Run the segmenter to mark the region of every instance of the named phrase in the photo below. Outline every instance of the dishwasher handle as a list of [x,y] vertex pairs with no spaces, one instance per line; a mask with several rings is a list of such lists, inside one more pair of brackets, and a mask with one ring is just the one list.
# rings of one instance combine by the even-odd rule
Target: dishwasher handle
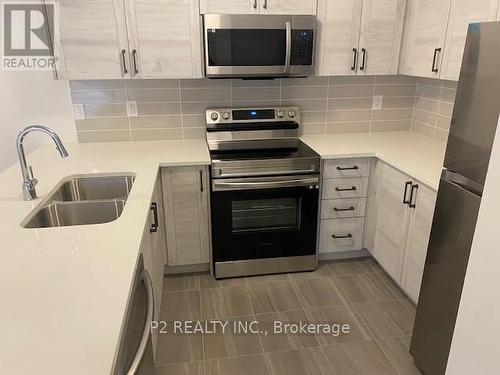
[[145,353],[151,333],[151,324],[154,317],[154,298],[152,282],[150,277],[148,271],[144,269],[142,273],[142,280],[145,286],[147,298],[147,308],[146,319],[143,331],[140,342],[138,348],[131,365],[129,369],[126,373],[128,375],[136,375]]

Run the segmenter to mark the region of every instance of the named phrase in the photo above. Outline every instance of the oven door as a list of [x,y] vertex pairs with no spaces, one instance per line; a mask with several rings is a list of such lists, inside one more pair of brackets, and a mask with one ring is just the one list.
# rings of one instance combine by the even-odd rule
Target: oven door
[[211,208],[212,216],[213,256],[215,263],[284,257],[293,257],[316,254],[316,242],[319,192],[319,177],[315,175],[301,175],[297,176],[267,177],[231,179],[212,179]]
[[313,72],[315,21],[315,16],[286,16],[264,15],[213,15],[209,14],[204,16],[205,68],[207,77],[249,77],[270,76],[275,77],[295,75],[307,75]]

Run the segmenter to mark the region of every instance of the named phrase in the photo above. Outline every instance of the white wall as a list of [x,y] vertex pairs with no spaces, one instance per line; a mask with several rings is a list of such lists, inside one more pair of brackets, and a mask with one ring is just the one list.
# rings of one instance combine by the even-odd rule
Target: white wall
[[[68,81],[55,81],[51,72],[8,72],[0,70],[0,172],[17,160],[15,143],[17,134],[19,130],[29,125],[38,124],[44,125],[54,129],[65,143],[76,142],[76,132],[72,112]],[[26,148],[28,152],[41,143],[47,143],[51,139],[44,135],[36,133],[29,135],[26,139]]]
[[500,260],[499,227],[500,198],[499,194],[500,188],[500,125],[499,123],[495,139],[475,232],[459,309],[446,373],[448,375],[464,375],[468,374],[495,375],[499,374],[500,368],[500,293],[498,289],[500,285]]

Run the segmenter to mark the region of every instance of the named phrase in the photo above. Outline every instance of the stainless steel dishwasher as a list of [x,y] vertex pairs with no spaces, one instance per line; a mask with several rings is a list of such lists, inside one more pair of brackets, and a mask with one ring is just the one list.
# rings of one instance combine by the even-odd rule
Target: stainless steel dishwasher
[[144,267],[143,260],[141,255],[134,277],[132,296],[128,307],[120,343],[119,350],[113,373],[115,375],[154,375],[155,371],[154,364],[154,360],[151,337],[151,320],[153,319],[154,303],[152,284],[150,277],[147,271]]

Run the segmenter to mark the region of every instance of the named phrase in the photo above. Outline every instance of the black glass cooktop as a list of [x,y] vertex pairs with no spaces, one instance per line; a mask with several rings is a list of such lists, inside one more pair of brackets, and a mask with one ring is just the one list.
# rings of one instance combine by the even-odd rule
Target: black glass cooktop
[[318,157],[318,154],[314,152],[311,148],[301,141],[298,140],[297,147],[291,148],[269,149],[236,150],[224,151],[211,151],[212,160],[228,161],[237,160],[249,160],[272,159],[278,159]]

